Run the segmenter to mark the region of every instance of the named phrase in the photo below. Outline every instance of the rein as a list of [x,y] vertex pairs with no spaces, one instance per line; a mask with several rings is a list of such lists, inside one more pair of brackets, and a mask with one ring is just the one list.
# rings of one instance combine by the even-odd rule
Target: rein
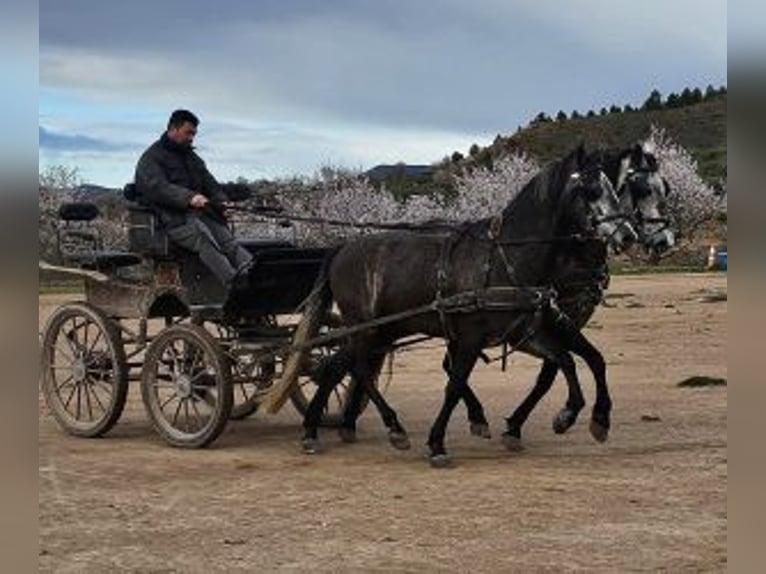
[[294,215],[296,214],[286,214],[274,209],[253,208],[244,206],[228,206],[226,210],[236,211],[273,219],[330,225],[342,227],[389,230],[422,231],[452,231],[457,227],[458,223],[439,223],[425,224],[403,223],[393,223],[383,222],[379,223],[365,222],[351,222],[343,220]]
[[[453,222],[418,224],[414,223],[366,222],[350,222],[342,220],[286,214],[274,209],[254,208],[243,206],[227,206],[227,210],[245,213],[271,219],[330,225],[341,227],[388,230],[417,231],[431,231],[452,232],[460,229],[464,222]],[[500,241],[490,238],[488,239],[499,245],[516,245],[543,244],[578,241],[587,241],[593,239],[583,234],[569,234],[560,236],[544,237],[535,237],[524,239],[511,239]],[[627,215],[617,214],[595,219],[596,223],[627,218]],[[476,239],[487,241],[487,239],[472,235]]]

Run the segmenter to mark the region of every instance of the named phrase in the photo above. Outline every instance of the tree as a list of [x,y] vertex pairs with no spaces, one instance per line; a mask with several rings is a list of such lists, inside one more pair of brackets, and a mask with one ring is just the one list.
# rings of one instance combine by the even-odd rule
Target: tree
[[464,158],[463,154],[458,151],[454,151],[451,157],[451,161],[456,164],[462,161]]
[[559,121],[563,121],[567,120],[567,114],[562,110],[561,110],[557,113],[556,118],[556,120]]
[[595,117],[596,115],[595,111],[591,109],[587,111],[586,117],[591,118]]
[[599,112],[599,115],[602,116],[606,116],[608,112],[608,110],[604,107],[602,107]]
[[582,117],[578,111],[577,110],[573,110],[571,114],[571,118],[574,119],[579,119]]
[[674,92],[672,92],[668,95],[666,104],[668,108],[676,108],[680,106],[680,99],[679,95]]
[[609,110],[610,114],[618,114],[622,112],[622,110],[620,107],[620,106],[614,104],[612,105],[611,105]]
[[542,123],[549,122],[551,121],[550,117],[545,114],[545,112],[540,112],[535,117],[532,123]]
[[681,106],[685,106],[689,105],[693,102],[693,98],[691,89],[687,87],[681,92],[679,99],[679,103]]
[[472,157],[476,157],[478,154],[480,150],[479,146],[475,143],[470,146],[469,151],[469,155]]
[[626,113],[630,113],[635,111],[635,110],[630,104],[626,104],[624,107],[624,112]]
[[663,108],[662,96],[660,92],[655,88],[644,103],[641,109],[648,111],[659,110]]
[[720,220],[726,214],[726,197],[719,194],[700,177],[697,164],[689,152],[673,141],[662,129],[651,125],[651,133],[647,143],[653,148],[659,164],[660,173],[667,181],[672,192],[667,199],[668,213],[671,219],[671,226],[677,230],[678,237],[687,241],[692,239],[696,231],[708,222]]

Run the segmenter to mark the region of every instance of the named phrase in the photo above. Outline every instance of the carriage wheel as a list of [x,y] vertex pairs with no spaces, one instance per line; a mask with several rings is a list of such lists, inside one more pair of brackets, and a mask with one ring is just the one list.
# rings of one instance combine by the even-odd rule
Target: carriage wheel
[[193,448],[204,447],[217,438],[225,426],[231,411],[233,399],[231,372],[229,361],[215,338],[199,325],[179,324],[163,329],[147,348],[143,366],[141,386],[143,402],[155,429],[169,444],[180,447]]
[[47,321],[43,334],[41,373],[44,396],[49,409],[61,427],[71,434],[82,437],[94,437],[101,436],[112,428],[119,418],[125,405],[128,387],[128,373],[123,345],[118,327],[101,311],[86,303],[74,303],[60,306]]
[[[324,360],[328,358],[338,350],[338,345],[329,345],[312,349],[307,366],[303,374],[299,375],[297,384],[290,395],[291,402],[301,415],[305,416],[308,406],[316,391],[316,384],[311,375],[312,371]],[[321,420],[321,425],[327,427],[336,427],[340,426],[345,408],[355,383],[347,374],[333,391],[329,398]],[[342,323],[339,316],[332,314],[328,318],[325,325],[320,328],[319,334],[327,333],[331,327],[340,327]],[[367,406],[369,399],[366,393],[360,406],[360,415]],[[377,385],[377,378],[373,384]]]
[[261,358],[249,355],[238,358],[233,368],[233,404],[230,416],[231,420],[241,420],[255,413],[259,407],[264,397],[272,387],[277,371],[277,359],[270,355]]

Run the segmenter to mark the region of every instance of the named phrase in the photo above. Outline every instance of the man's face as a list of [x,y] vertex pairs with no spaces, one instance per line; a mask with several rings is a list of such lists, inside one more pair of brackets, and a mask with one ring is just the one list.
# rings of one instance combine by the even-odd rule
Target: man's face
[[187,146],[191,146],[197,131],[197,127],[190,122],[185,122],[179,126],[171,126],[168,130],[168,137],[177,144]]

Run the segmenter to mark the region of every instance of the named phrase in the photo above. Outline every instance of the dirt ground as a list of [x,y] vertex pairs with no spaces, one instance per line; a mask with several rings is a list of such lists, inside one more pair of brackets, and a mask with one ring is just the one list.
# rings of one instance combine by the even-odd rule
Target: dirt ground
[[[378,415],[369,408],[361,418],[358,444],[342,445],[333,430],[323,430],[325,453],[310,457],[299,452],[300,418],[289,404],[277,415],[260,415],[230,425],[210,449],[193,451],[169,448],[153,432],[141,406],[138,385],[133,386],[125,413],[116,427],[103,439],[86,440],[69,437],[59,429],[41,401],[39,421],[39,566],[44,572],[207,572],[211,571],[376,572],[495,572],[638,571],[709,572],[726,570],[727,497],[727,387],[679,388],[676,383],[695,374],[726,378],[726,301],[704,301],[706,293],[726,293],[725,274],[615,276],[605,308],[600,307],[585,333],[605,354],[614,405],[612,434],[606,444],[597,444],[588,433],[589,406],[567,435],[554,435],[550,420],[566,398],[562,378],[530,418],[524,430],[525,451],[511,454],[500,443],[504,417],[518,404],[534,380],[538,361],[515,354],[505,374],[495,364],[478,366],[471,381],[487,411],[494,435],[490,441],[470,436],[462,405],[454,412],[447,445],[455,459],[452,469],[435,470],[426,461],[425,437],[442,398],[441,348],[431,343],[397,356],[388,395],[410,433],[414,448],[403,453],[390,448]],[[40,324],[65,297],[40,297]],[[578,361],[586,398],[592,405],[594,389],[588,370]]]

